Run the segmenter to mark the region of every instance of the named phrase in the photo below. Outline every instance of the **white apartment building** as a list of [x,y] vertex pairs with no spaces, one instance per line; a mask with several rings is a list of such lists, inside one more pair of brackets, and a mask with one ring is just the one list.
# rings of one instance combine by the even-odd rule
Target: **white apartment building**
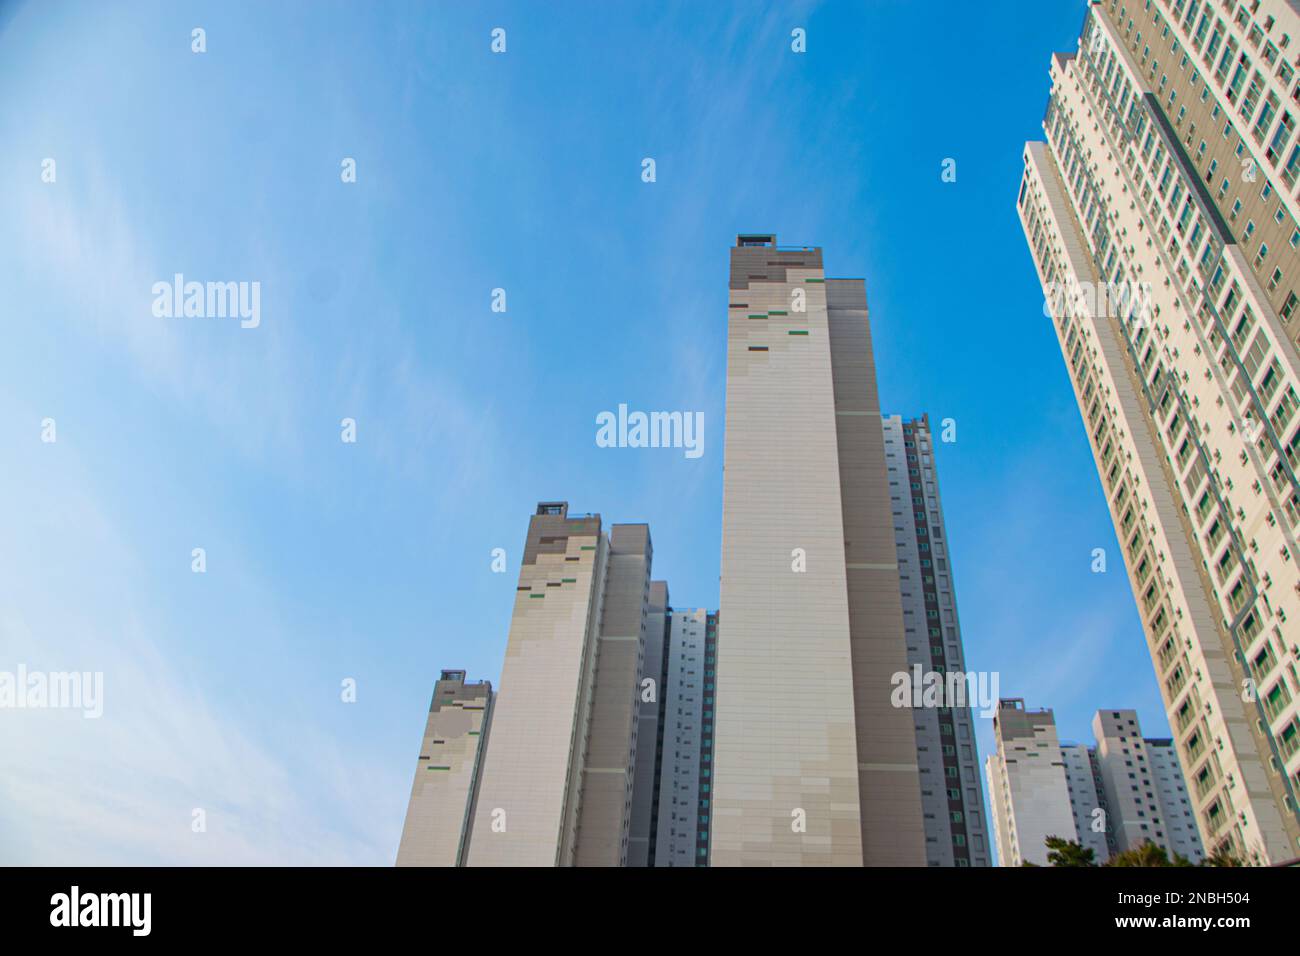
[[1099,779],[1114,850],[1123,853],[1151,840],[1172,856],[1178,854],[1198,863],[1204,856],[1191,803],[1176,755],[1169,740],[1151,740],[1143,738],[1136,712],[1132,710],[1097,711],[1093,721],[1093,732],[1097,741],[1093,756]]
[[708,754],[703,745],[705,685],[713,680],[706,676],[706,639],[711,617],[704,608],[688,611],[673,611],[669,617],[669,637],[667,657],[667,679],[664,686],[662,753],[659,792],[656,852],[654,858],[656,867],[695,867],[701,863],[698,836],[707,807],[709,779],[702,776]]
[[1109,835],[1108,823],[1104,800],[1101,793],[1102,786],[1092,750],[1086,744],[1062,744],[1061,748],[1066,776],[1067,790],[1078,841],[1086,848],[1093,850],[1094,858],[1098,863],[1105,862],[1114,851]]
[[1027,711],[1021,698],[1001,700],[994,721],[996,752],[987,758],[986,767],[999,866],[1021,866],[1024,862],[1047,866],[1046,838],[1053,835],[1069,841],[1078,840],[1062,751],[1057,737],[1054,719],[1051,710]]
[[1300,145],[1294,134],[1300,111],[1300,11],[1286,0],[1107,0],[1089,5],[1076,52],[1052,55],[1044,142],[1029,142],[1017,205],[1098,468],[1140,614],[1203,845],[1265,864],[1300,857],[1300,566],[1300,415],[1300,191]]
[[[896,415],[882,419],[908,665],[930,675],[966,672],[948,537],[944,521],[932,435],[928,416],[906,420]],[[917,756],[926,844],[926,861],[929,866],[992,866],[992,845],[985,814],[971,706],[975,702],[968,699],[963,702],[943,701],[944,706],[912,708],[917,740]]]

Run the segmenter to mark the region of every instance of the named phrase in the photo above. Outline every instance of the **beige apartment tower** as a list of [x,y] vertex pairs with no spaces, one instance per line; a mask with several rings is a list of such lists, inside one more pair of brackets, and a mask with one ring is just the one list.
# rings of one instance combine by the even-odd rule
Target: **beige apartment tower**
[[713,810],[710,861],[712,866],[925,865],[915,731],[910,711],[890,706],[891,676],[908,668],[894,534],[863,281],[825,278],[820,248],[780,248],[772,235],[745,235],[731,251],[720,611],[727,622],[717,650],[716,737],[710,786]]
[[1076,52],[1052,55],[1044,141],[1026,144],[1018,209],[1077,398],[1134,593],[1206,853],[1225,850],[1262,864],[1300,857],[1300,669],[1300,414],[1300,193],[1300,144],[1294,132],[1300,116],[1300,11],[1286,0],[1245,3],[1110,0],[1089,5]]
[[986,759],[987,780],[999,865],[1017,867],[1027,863],[1044,866],[1047,861],[1046,839],[1053,836],[1070,841],[1080,840],[1067,772],[1067,762],[1058,739],[1052,710],[1027,710],[1022,699],[1001,700],[994,721],[996,751]]
[[627,864],[638,728],[638,682],[641,672],[650,585],[651,544],[645,524],[614,525],[607,536],[599,515],[570,516],[566,502],[543,502],[530,520],[492,728],[492,741],[484,763],[467,864],[473,866],[618,866]]
[[469,844],[480,772],[489,734],[493,699],[491,683],[465,683],[465,671],[443,670],[435,688],[424,733],[396,862],[398,866],[463,866]]

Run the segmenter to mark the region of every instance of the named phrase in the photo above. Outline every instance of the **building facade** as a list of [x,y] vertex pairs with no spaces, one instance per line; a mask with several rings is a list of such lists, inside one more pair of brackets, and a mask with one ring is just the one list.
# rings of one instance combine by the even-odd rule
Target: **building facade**
[[1054,836],[1073,842],[1079,839],[1066,771],[1066,763],[1057,736],[1053,713],[1049,710],[1028,711],[1021,699],[1001,700],[994,720],[996,751],[987,758],[986,769],[999,862],[1000,866],[1047,865],[1046,837]]
[[639,741],[640,678],[642,674],[647,636],[652,550],[647,524],[616,524],[611,527],[608,552],[609,558],[598,641],[595,650],[595,674],[580,801],[578,843],[575,866],[627,866],[631,826],[636,753]]
[[[944,521],[929,417],[907,420],[891,415],[883,419],[883,434],[895,537],[908,666],[937,675],[964,674],[965,664],[948,541]],[[914,707],[917,756],[928,866],[991,866],[992,848],[987,827],[970,699],[963,701],[941,701],[942,707]]]
[[695,866],[709,866],[713,817],[712,789],[713,785],[714,722],[716,713],[717,657],[720,623],[720,612],[707,613],[704,640],[704,683],[701,712],[700,771],[700,790],[699,817],[696,832]]
[[542,502],[529,524],[493,725],[492,743],[484,762],[468,866],[620,866],[628,863],[638,732],[640,682],[646,635],[652,551],[646,525],[615,525],[607,536],[599,515],[569,516],[567,502]]
[[894,535],[863,280],[825,278],[820,248],[780,248],[772,235],[740,236],[731,252],[720,604],[727,630],[719,645],[710,856],[712,865],[925,865],[925,848],[914,724],[909,713],[890,704],[891,676],[907,667]]
[[444,670],[434,689],[396,860],[398,866],[464,866],[469,844],[482,764],[488,740],[494,696],[490,682],[465,683],[465,671]]
[[1093,851],[1095,861],[1103,863],[1116,851],[1108,823],[1102,781],[1094,750],[1086,745],[1063,743],[1061,747],[1068,794],[1078,842],[1084,847]]
[[[570,515],[566,502],[542,502],[529,522],[499,695],[486,683],[466,685],[462,671],[444,671],[435,691],[398,856],[398,865],[543,866],[708,866],[709,852],[718,614],[705,611],[673,611],[666,582],[651,580],[652,546],[646,524],[614,524],[606,534],[599,515]],[[493,747],[486,746],[490,722]]]
[[659,784],[657,839],[654,863],[657,867],[692,867],[707,863],[707,846],[698,848],[701,827],[707,835],[707,819],[711,765],[704,745],[705,687],[713,681],[706,674],[707,632],[713,629],[713,616],[703,609],[671,612],[666,682],[663,686],[663,728],[661,773]]
[[636,751],[627,866],[633,867],[653,866],[657,839],[658,804],[663,742],[662,723],[667,674],[670,610],[667,582],[651,581],[647,606],[647,621],[641,680],[638,690],[638,741]]
[[1283,0],[1241,3],[1110,0],[1089,5],[1076,53],[1052,55],[1044,141],[1026,144],[1018,209],[1082,414],[1140,614],[1203,844],[1264,864],[1300,856],[1300,569],[1296,529],[1300,519],[1300,352],[1300,223],[1297,73],[1300,68],[1300,12]]
[[1132,710],[1097,711],[1093,721],[1093,732],[1097,742],[1092,754],[1109,825],[1112,847],[1116,853],[1134,849],[1149,841],[1163,848],[1172,857],[1176,853],[1196,864],[1204,855],[1191,804],[1175,751],[1168,739],[1146,739],[1142,735],[1136,712]]
[[1170,850],[1194,862],[1204,859],[1205,853],[1196,819],[1193,803],[1187,790],[1186,780],[1177,756],[1177,750],[1171,738],[1149,738],[1144,740],[1157,795],[1160,799]]
[[1143,738],[1135,710],[1097,711],[1092,722],[1096,745],[1059,743],[1051,710],[1025,711],[1022,699],[1001,700],[995,724],[999,750],[986,761],[1001,865],[1046,864],[1045,837],[1058,836],[1093,850],[1095,862],[1104,864],[1113,854],[1136,849],[1148,841],[1164,849],[1171,860],[1177,854],[1196,864],[1205,858],[1186,786],[1171,740]]

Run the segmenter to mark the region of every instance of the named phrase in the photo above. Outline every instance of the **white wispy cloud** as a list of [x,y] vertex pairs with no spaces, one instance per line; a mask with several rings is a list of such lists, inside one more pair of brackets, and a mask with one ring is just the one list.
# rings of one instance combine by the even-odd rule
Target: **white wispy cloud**
[[[0,859],[9,863],[64,864],[158,864],[387,863],[392,859],[394,807],[405,783],[363,753],[344,751],[305,714],[264,699],[244,710],[230,705],[239,688],[214,688],[183,652],[184,635],[153,609],[146,565],[127,543],[132,536],[87,489],[71,450],[59,448],[67,458],[41,504],[22,517],[9,511],[0,526],[8,546],[0,556],[0,670],[94,671],[103,673],[103,716],[88,720],[75,710],[0,710],[0,821]],[[22,557],[51,551],[67,553],[75,574],[95,575],[86,587],[55,585],[49,570]],[[259,593],[236,594],[249,629],[274,627],[274,612]],[[22,467],[0,483],[7,499],[32,474]],[[191,830],[195,807],[206,811],[206,833]]]

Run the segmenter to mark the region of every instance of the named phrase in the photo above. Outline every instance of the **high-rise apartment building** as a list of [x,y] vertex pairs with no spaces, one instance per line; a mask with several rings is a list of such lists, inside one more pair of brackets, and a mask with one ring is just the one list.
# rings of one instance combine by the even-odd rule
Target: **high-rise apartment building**
[[717,656],[720,612],[707,613],[704,643],[704,671],[705,681],[701,709],[701,739],[699,751],[700,767],[700,812],[696,836],[696,866],[709,866],[713,817],[713,779],[714,731],[716,718]]
[[1054,718],[1050,710],[1027,711],[1021,699],[1001,700],[994,721],[996,752],[987,758],[986,769],[1000,866],[1020,866],[1026,862],[1042,865],[1047,863],[1045,841],[1049,835],[1076,842],[1078,835],[1062,751],[1057,736]]
[[669,647],[666,659],[666,680],[663,686],[663,734],[655,866],[694,866],[696,862],[696,836],[700,815],[701,783],[700,774],[703,707],[705,633],[707,612],[700,609],[692,611],[673,611],[670,615]]
[[1116,851],[1106,816],[1103,785],[1094,750],[1086,745],[1062,743],[1061,748],[1069,800],[1076,831],[1076,840],[1086,848],[1091,849],[1097,862],[1104,862]]
[[820,248],[781,248],[773,235],[743,235],[731,253],[720,607],[727,627],[718,645],[717,715],[712,780],[711,865],[925,865],[926,857],[913,714],[891,705],[891,676],[907,668],[898,567],[864,286],[861,279],[826,279]]
[[1275,864],[1300,855],[1300,547],[1295,534],[1300,521],[1300,298],[1300,142],[1294,132],[1300,113],[1300,10],[1285,0],[1230,3],[1207,0],[1110,0],[1089,5],[1076,53],[1052,55],[1051,93],[1043,125],[1046,141],[1026,144],[1018,208],[1098,466],[1205,847]]
[[710,807],[711,757],[712,706],[707,702],[714,690],[714,667],[717,615],[702,609],[671,612],[662,712],[661,767],[658,795],[657,843],[654,858],[655,867],[693,867],[707,865]]
[[640,681],[649,620],[648,608],[652,551],[647,524],[616,524],[611,527],[601,624],[596,649],[592,707],[586,733],[586,752],[579,801],[576,866],[626,866],[631,826],[636,753],[639,742]]
[[1100,795],[1107,814],[1113,850],[1119,852],[1135,849],[1148,840],[1165,849],[1171,856],[1176,853],[1195,863],[1200,861],[1204,855],[1185,781],[1169,739],[1146,739],[1142,735],[1136,712],[1132,710],[1097,711],[1093,721],[1096,748],[1091,752],[1100,785]]
[[658,817],[658,803],[663,734],[662,726],[664,699],[666,691],[670,613],[668,586],[664,581],[651,581],[647,606],[647,622],[641,681],[638,691],[638,741],[635,760],[632,815],[629,831],[628,867],[654,866]]
[[995,722],[998,750],[986,760],[1001,866],[1017,866],[1027,861],[1042,865],[1046,862],[1045,837],[1053,836],[1077,842],[1092,850],[1097,863],[1104,863],[1112,854],[1135,849],[1149,841],[1164,849],[1170,856],[1180,855],[1195,863],[1204,857],[1181,769],[1169,740],[1143,738],[1135,710],[1097,711],[1092,723],[1096,745],[1059,743],[1051,710],[1026,711],[1021,699],[1001,700]]
[[[951,562],[928,415],[910,421],[893,415],[883,419],[883,434],[894,529],[908,666],[934,675],[963,674],[965,666]],[[941,706],[913,708],[927,862],[931,866],[991,866],[992,853],[985,815],[970,699],[958,702],[943,700]]]
[[1205,854],[1192,802],[1172,738],[1144,738],[1156,790],[1160,798],[1165,823],[1169,850],[1195,862],[1202,860]]
[[465,671],[444,670],[435,686],[396,860],[398,866],[463,866],[467,854],[483,757],[489,736],[493,698],[490,682],[465,683]]
[[651,548],[648,529],[644,524],[614,525],[607,536],[599,515],[569,516],[566,502],[541,503],[529,524],[490,743],[484,763],[467,865],[553,866],[560,865],[620,866],[627,863],[631,830],[641,678],[649,615]]

